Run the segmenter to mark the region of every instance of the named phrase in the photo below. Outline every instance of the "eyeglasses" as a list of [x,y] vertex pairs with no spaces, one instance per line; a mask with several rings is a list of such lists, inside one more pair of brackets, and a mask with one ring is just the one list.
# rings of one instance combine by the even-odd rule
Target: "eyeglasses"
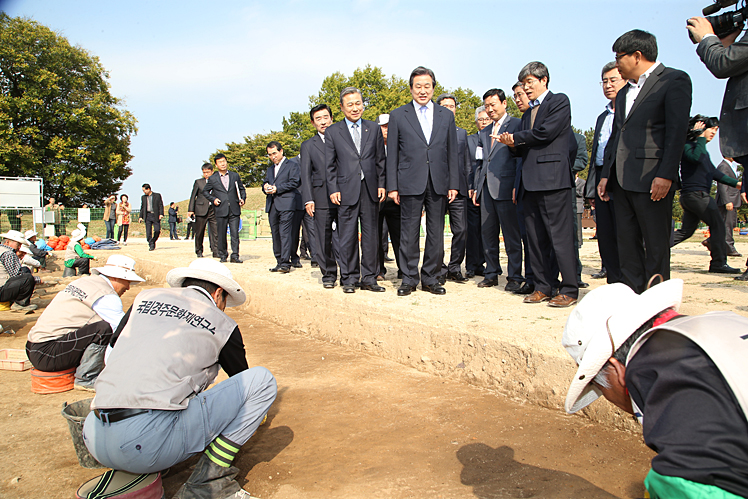
[[619,78],[605,78],[598,84],[600,84],[602,88],[609,84],[614,85],[623,79]]
[[529,78],[531,79],[527,79],[523,84],[524,87],[531,87],[535,85],[535,84],[539,82],[539,80],[537,79]]
[[625,56],[626,56],[634,54],[636,52],[627,52],[629,53],[616,54],[615,57],[615,61],[617,62],[621,61],[619,60]]
[[478,118],[476,121],[480,123],[489,122],[492,120],[489,118]]

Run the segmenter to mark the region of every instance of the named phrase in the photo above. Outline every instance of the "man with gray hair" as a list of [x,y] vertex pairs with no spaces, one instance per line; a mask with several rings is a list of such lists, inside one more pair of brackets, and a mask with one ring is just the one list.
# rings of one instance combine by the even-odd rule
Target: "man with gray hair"
[[482,163],[483,151],[478,145],[480,131],[492,122],[486,111],[485,106],[481,105],[475,111],[475,121],[478,131],[474,134],[468,136],[468,150],[471,162],[468,183],[469,188],[468,193],[470,200],[467,204],[467,236],[465,266],[467,278],[484,275],[485,257],[481,237],[481,219],[480,208],[472,202],[475,173]]
[[[467,143],[467,131],[456,126],[457,134],[459,184],[458,193],[454,200],[446,205],[446,211],[449,215],[452,238],[449,265],[442,265],[442,271],[439,281],[442,285],[448,280],[462,284],[468,280],[461,272],[461,264],[465,257],[467,237],[467,203],[469,192],[468,178],[472,164]],[[456,116],[457,101],[455,96],[445,92],[437,98],[436,103],[450,110]]]
[[[379,239],[378,235],[379,203],[385,199],[385,152],[383,135],[377,122],[362,119],[364,105],[361,91],[353,87],[346,87],[341,93],[341,108],[345,119],[328,127],[325,134],[325,157],[329,198],[338,207],[338,225],[340,245],[340,258],[341,280],[344,293],[354,293],[356,284],[360,282],[360,289],[382,293],[386,289],[376,283],[379,270],[378,257]],[[358,234],[359,220],[361,228],[361,252],[359,255],[359,239]]]
[[645,443],[656,452],[644,484],[651,498],[748,497],[748,403],[748,370],[744,361],[748,356],[748,342],[745,338],[748,320],[732,312],[723,311],[688,317],[678,313],[682,300],[683,280],[673,279],[650,288],[639,295],[623,283],[606,285],[589,292],[569,316],[561,343],[579,367],[569,386],[565,407],[568,413],[577,412],[592,403],[601,395],[624,411],[635,416],[641,425]]
[[[525,304],[547,302],[550,307],[567,307],[577,302],[578,292],[575,234],[573,228],[573,214],[570,208],[574,183],[571,171],[570,141],[576,140],[571,136],[571,114],[569,98],[564,94],[554,94],[548,90],[549,74],[547,67],[542,62],[534,61],[526,65],[518,76],[530,101],[530,109],[523,114],[521,130],[513,133],[505,132],[495,138],[515,149],[523,156],[521,180],[523,189],[524,214],[530,252],[530,257],[535,279],[535,291],[524,299]],[[562,279],[558,295],[552,296],[552,281],[556,278],[546,252],[552,247]]]

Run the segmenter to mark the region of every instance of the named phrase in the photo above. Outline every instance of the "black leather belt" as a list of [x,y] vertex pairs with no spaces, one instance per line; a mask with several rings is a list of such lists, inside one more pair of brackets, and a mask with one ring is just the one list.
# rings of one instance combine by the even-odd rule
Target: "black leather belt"
[[150,411],[147,409],[106,409],[102,410],[94,409],[95,416],[102,422],[111,424],[145,413]]

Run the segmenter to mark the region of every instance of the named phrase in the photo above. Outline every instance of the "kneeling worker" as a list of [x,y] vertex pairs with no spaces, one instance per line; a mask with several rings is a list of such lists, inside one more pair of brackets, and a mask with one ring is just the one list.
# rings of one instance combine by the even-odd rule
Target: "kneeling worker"
[[[221,499],[250,497],[234,479],[239,470],[231,464],[242,445],[254,434],[275,399],[277,391],[276,381],[270,372],[261,367],[248,368],[242,337],[236,322],[223,313],[226,307],[240,306],[247,296],[225,265],[210,259],[197,259],[186,268],[171,269],[166,278],[171,288],[155,288],[140,292],[115,335],[114,347],[96,383],[96,395],[92,403],[92,410],[84,424],[83,435],[88,449],[97,460],[108,467],[133,473],[152,473],[166,469],[202,451],[193,473],[177,494],[177,498]],[[220,367],[229,375],[228,379],[207,390],[218,374]]]
[[95,275],[87,275],[73,281],[52,300],[30,331],[26,348],[27,356],[36,369],[47,372],[54,372],[76,368],[75,387],[86,390],[92,390],[96,378],[103,367],[106,347],[124,315],[121,297],[130,287],[131,282],[145,281],[133,271],[135,260],[124,255],[111,255],[104,266],[92,270]]
[[745,362],[748,356],[748,319],[731,312],[715,312],[689,317],[677,314],[682,300],[683,280],[673,279],[657,285],[639,295],[621,282],[605,286],[588,293],[570,315],[563,336],[563,344],[579,366],[568,391],[565,407],[569,414],[580,410],[602,395],[621,409],[636,416],[642,427],[645,444],[657,452],[644,483],[651,498],[748,498],[748,373]]

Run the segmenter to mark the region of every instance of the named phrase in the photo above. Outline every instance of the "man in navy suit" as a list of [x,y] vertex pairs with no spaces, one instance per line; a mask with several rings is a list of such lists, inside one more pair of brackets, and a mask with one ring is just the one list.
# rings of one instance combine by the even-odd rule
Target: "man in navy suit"
[[[388,194],[401,208],[401,233],[400,262],[404,279],[398,290],[398,296],[406,296],[415,290],[419,280],[423,290],[439,295],[445,294],[446,290],[438,282],[444,255],[444,215],[447,203],[456,198],[459,186],[458,157],[455,119],[453,113],[431,101],[436,83],[433,71],[420,66],[410,74],[409,83],[413,101],[398,108],[390,113],[386,179]],[[426,238],[422,268],[419,276],[418,266],[420,254],[419,244],[421,212],[426,209]]]
[[210,176],[203,189],[203,195],[214,205],[218,234],[218,251],[221,263],[225,263],[228,257],[227,238],[227,227],[230,231],[232,252],[230,262],[235,263],[243,263],[239,257],[239,229],[241,209],[246,199],[246,192],[241,179],[237,172],[228,171],[228,164],[225,155],[219,153],[214,159],[217,171]]
[[298,188],[301,184],[299,163],[294,159],[284,158],[282,145],[276,141],[271,141],[266,148],[271,164],[267,170],[263,185],[263,190],[266,195],[266,211],[268,215],[273,243],[273,250],[277,265],[269,270],[273,272],[290,273],[294,226],[298,235],[299,227],[295,225],[295,212],[300,199]]
[[[363,98],[359,89],[347,87],[342,90],[340,102],[345,119],[328,127],[325,136],[325,156],[328,190],[332,203],[338,206],[338,226],[340,241],[340,262],[342,287],[345,293],[354,293],[356,284],[360,281],[360,289],[378,292],[384,292],[385,288],[377,284],[379,237],[378,230],[379,202],[385,199],[385,180],[384,176],[385,160],[384,140],[378,124],[361,118],[364,110]],[[359,220],[361,228],[361,252],[359,257],[359,241],[358,234]]]
[[[495,137],[508,146],[514,147],[521,153],[523,161],[521,179],[523,189],[524,213],[532,266],[535,276],[535,291],[524,299],[524,303],[538,303],[548,301],[548,305],[554,307],[567,307],[576,303],[578,296],[576,249],[571,206],[574,184],[571,169],[570,147],[571,133],[571,115],[569,98],[564,94],[554,94],[548,90],[549,74],[547,67],[542,62],[534,61],[526,65],[520,72],[518,80],[522,82],[532,108],[523,114],[521,130],[513,133],[505,132]],[[551,297],[554,277],[549,258],[543,258],[552,247],[562,277],[558,295]]]
[[[467,278],[462,275],[461,264],[465,257],[467,238],[467,206],[469,191],[468,180],[472,164],[469,155],[467,131],[457,126],[457,136],[459,183],[458,193],[454,200],[446,205],[449,216],[452,238],[449,265],[442,265],[442,272],[439,281],[442,285],[448,280],[459,283],[468,282]],[[448,109],[454,114],[456,113],[457,101],[455,95],[444,93],[437,98],[436,103]]]
[[499,260],[499,231],[503,234],[508,263],[508,273],[505,291],[514,292],[520,289],[523,281],[522,270],[522,242],[516,206],[513,202],[512,195],[516,176],[521,160],[504,144],[492,137],[505,133],[514,133],[520,130],[522,120],[510,116],[506,111],[507,101],[503,89],[489,89],[483,96],[484,106],[494,124],[484,128],[479,134],[478,146],[483,150],[483,161],[475,176],[473,202],[481,211],[481,231],[485,258],[487,263],[484,280],[477,284],[482,288],[496,286],[498,282],[498,277],[502,272]]
[[332,123],[332,112],[327,104],[320,104],[310,110],[310,119],[317,132],[313,137],[303,142],[300,149],[301,163],[301,180],[302,199],[304,203],[306,214],[312,217],[316,228],[316,256],[322,275],[322,283],[325,290],[334,288],[337,277],[337,264],[333,255],[332,244],[332,224],[337,218],[337,206],[330,199],[327,187],[325,155],[325,131]]
[[481,235],[481,214],[480,207],[475,205],[472,200],[474,192],[475,174],[482,163],[482,148],[478,150],[479,132],[492,122],[486,111],[485,106],[481,105],[475,111],[475,121],[478,132],[468,136],[468,150],[471,163],[471,168],[468,180],[467,227],[467,237],[465,262],[466,272],[465,277],[472,278],[476,276],[484,276],[484,270],[485,258]]
[[622,78],[629,80],[629,85],[617,93],[615,115],[611,137],[606,147],[604,165],[597,188],[600,199],[606,202],[609,198],[608,191],[614,194],[618,248],[623,282],[640,294],[645,291],[651,278],[659,274],[666,280],[670,278],[670,250],[672,207],[675,189],[674,182],[677,178],[688,127],[692,88],[690,77],[683,71],[666,67],[657,60],[658,51],[655,36],[642,30],[632,30],[619,37],[613,45],[617,67]]
[[211,251],[214,257],[220,257],[218,253],[216,220],[215,216],[214,205],[203,196],[203,189],[207,183],[207,179],[213,174],[213,166],[209,163],[202,164],[202,177],[194,182],[192,191],[190,196],[187,216],[195,215],[194,231],[195,239],[195,251],[198,258],[203,257],[203,247],[205,231],[207,225]]
[[609,62],[602,68],[602,79],[601,83],[605,97],[609,100],[604,111],[598,116],[595,127],[590,162],[591,166],[589,171],[585,189],[585,197],[591,200],[592,205],[596,211],[596,235],[603,269],[600,273],[593,275],[593,278],[607,277],[607,283],[623,282],[619,260],[615,219],[615,205],[612,195],[607,202],[602,201],[597,193],[597,186],[600,180],[603,168],[605,147],[610,139],[614,120],[616,95],[628,82],[620,76],[614,62]]

